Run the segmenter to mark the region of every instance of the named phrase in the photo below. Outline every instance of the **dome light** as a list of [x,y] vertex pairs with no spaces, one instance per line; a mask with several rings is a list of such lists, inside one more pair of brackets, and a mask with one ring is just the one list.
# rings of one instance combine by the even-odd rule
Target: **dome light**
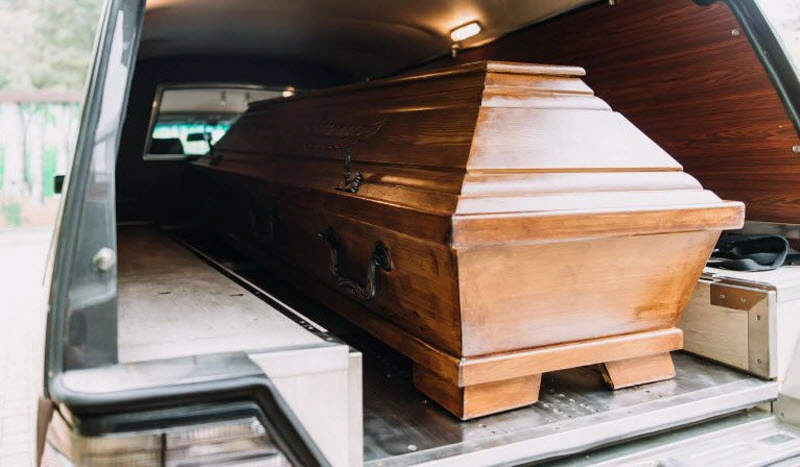
[[454,29],[450,32],[450,36],[453,42],[459,42],[474,36],[480,33],[482,29],[479,23],[475,21],[465,24]]

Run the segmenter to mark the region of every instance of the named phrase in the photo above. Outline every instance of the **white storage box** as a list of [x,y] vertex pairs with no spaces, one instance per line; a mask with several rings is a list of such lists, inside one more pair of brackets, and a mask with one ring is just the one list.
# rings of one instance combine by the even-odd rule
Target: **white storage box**
[[688,351],[743,370],[766,379],[782,379],[791,360],[800,329],[800,267],[788,266],[771,271],[755,272],[742,272],[711,268],[706,268],[684,313],[680,327],[684,332],[684,348]]

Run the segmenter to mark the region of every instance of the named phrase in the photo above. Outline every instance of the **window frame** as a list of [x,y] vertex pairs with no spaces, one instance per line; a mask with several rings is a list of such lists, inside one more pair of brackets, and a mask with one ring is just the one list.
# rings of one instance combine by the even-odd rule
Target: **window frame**
[[147,137],[142,158],[145,161],[181,161],[198,156],[184,154],[180,155],[176,154],[156,154],[150,153],[153,132],[157,123],[164,92],[171,90],[212,89],[238,89],[258,91],[273,91],[280,93],[284,89],[271,86],[262,85],[251,83],[219,82],[200,82],[196,83],[162,83],[157,86],[152,105],[151,113],[148,125]]

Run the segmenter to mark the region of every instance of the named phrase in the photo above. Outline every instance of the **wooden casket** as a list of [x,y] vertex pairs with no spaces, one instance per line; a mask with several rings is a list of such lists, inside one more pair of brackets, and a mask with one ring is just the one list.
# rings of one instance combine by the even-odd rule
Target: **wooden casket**
[[535,403],[542,373],[598,363],[609,386],[617,388],[670,378],[675,374],[669,352],[682,347],[682,333],[676,326],[721,229],[740,228],[745,213],[742,203],[723,201],[705,189],[672,158],[620,114],[614,112],[581,81],[582,68],[498,62],[480,62],[441,70],[306,93],[252,104],[207,158],[193,163],[211,194],[204,221],[288,281],[413,360],[415,387],[463,420]]

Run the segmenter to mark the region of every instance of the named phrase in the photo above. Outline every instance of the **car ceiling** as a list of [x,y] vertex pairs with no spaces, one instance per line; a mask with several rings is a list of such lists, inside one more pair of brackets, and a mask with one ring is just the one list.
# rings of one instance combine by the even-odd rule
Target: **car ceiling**
[[273,59],[318,64],[345,72],[356,78],[384,76],[449,53],[452,45],[450,31],[474,20],[482,25],[482,33],[460,43],[462,48],[479,46],[518,29],[568,11],[597,0],[271,0],[148,0],[139,59],[192,55],[224,56],[228,55],[261,56]]

